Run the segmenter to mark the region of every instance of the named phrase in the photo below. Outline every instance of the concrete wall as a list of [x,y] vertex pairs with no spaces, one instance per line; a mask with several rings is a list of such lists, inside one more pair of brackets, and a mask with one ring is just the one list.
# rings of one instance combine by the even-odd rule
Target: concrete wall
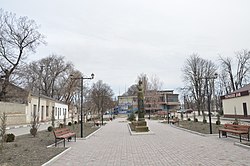
[[0,102],[0,115],[2,115],[4,111],[5,112],[7,116],[7,125],[23,124],[27,123],[26,115],[27,109],[26,104],[9,103],[5,102]]
[[46,98],[40,98],[40,108],[38,113],[38,97],[34,96],[30,96],[32,97],[29,97],[28,104],[9,103],[7,102],[0,102],[0,117],[4,111],[5,113],[6,111],[7,119],[7,125],[12,125],[29,124],[33,119],[33,117],[34,113],[39,116],[39,121],[50,121],[52,116],[52,110],[54,107],[55,111],[57,110],[55,118],[56,119],[63,120],[64,118],[64,114],[66,114],[66,118],[69,118],[68,105],[66,104],[61,103],[52,99]]
[[243,97],[238,97],[227,99],[223,99],[222,101],[223,105],[224,115],[226,117],[233,117],[235,114],[235,110],[236,112],[237,117],[241,117],[244,118],[244,113],[243,108],[243,103],[246,103],[247,109],[247,115],[249,116],[245,117],[246,118],[250,118],[250,96],[241,96]]

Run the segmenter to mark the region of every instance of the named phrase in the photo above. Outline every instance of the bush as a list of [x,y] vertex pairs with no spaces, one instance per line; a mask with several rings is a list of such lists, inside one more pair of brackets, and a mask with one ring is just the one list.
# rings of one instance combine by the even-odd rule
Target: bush
[[135,114],[132,112],[129,116],[127,120],[132,121],[136,120],[135,119]]
[[186,120],[191,121],[191,119],[189,118]]
[[216,125],[220,125],[222,123],[220,121],[216,121]]
[[7,134],[3,137],[5,137],[5,142],[14,142],[15,138],[15,135],[11,133],[9,134]]
[[203,119],[203,123],[206,124],[207,122],[207,120],[205,119]]
[[198,122],[198,119],[196,118],[195,117],[194,122]]
[[73,124],[70,122],[68,122],[68,126],[71,126]]
[[59,125],[59,128],[63,128],[64,126],[61,122]]
[[35,137],[37,133],[37,128],[31,128],[30,130],[30,134],[34,136]]
[[239,125],[239,122],[238,121],[234,121],[233,124],[234,125]]
[[77,121],[75,121],[74,124],[77,124]]
[[50,132],[54,129],[52,128],[54,127],[50,126],[46,129]]

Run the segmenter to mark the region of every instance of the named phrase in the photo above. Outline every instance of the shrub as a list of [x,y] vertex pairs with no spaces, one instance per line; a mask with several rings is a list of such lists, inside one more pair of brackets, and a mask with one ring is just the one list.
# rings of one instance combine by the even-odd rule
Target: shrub
[[77,124],[77,121],[74,121],[74,124]]
[[233,124],[234,125],[239,125],[239,122],[238,121],[234,121]]
[[127,120],[132,121],[136,120],[135,119],[135,114],[132,112],[129,116]]
[[54,127],[50,126],[46,129],[50,132],[54,129],[52,128]]
[[68,126],[71,126],[73,124],[70,122],[68,122]]
[[194,122],[198,122],[198,119],[196,118],[195,117]]
[[221,122],[217,120],[216,123],[216,125],[220,125],[221,123]]
[[14,142],[15,138],[15,135],[11,133],[9,134],[7,134],[3,137],[5,137],[5,141],[8,142]]
[[239,123],[239,121],[236,117],[233,123],[234,125],[238,125]]
[[35,137],[37,133],[37,128],[31,128],[30,130],[30,134],[34,136]]
[[63,128],[64,126],[61,122],[59,125],[59,128]]
[[191,119],[189,118],[186,120],[191,121]]
[[206,124],[207,122],[207,120],[205,119],[203,119],[203,123]]

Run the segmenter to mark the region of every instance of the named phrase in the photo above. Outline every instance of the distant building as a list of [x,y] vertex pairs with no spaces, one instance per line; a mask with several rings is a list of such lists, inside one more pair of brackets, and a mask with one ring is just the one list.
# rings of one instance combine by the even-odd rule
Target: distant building
[[[24,124],[29,123],[31,122],[34,115],[35,115],[39,117],[39,121],[50,121],[52,116],[52,112],[54,112],[55,118],[56,120],[60,120],[64,119],[64,117],[68,118],[69,116],[69,112],[68,105],[66,104],[46,96],[42,95],[40,95],[40,107],[38,112],[38,104],[39,96],[12,84],[9,84],[7,88],[8,93],[6,94],[6,98],[7,102],[0,101],[0,114],[1,116],[4,111],[6,113],[7,117],[7,124],[9,125]],[[0,82],[0,88],[1,86],[1,80]]]
[[[177,110],[180,109],[180,103],[178,99],[178,95],[180,94],[174,94],[173,90],[165,90],[161,91],[147,91],[145,97],[144,102],[145,112],[148,113],[163,112],[161,111],[168,112],[172,112]],[[118,103],[119,111],[120,113],[124,113],[132,111],[136,111],[138,109],[137,102],[137,96],[118,96]]]
[[233,118],[250,119],[250,97],[249,93],[250,91],[250,84],[247,85],[229,94],[222,96],[221,96],[223,107],[224,117]]

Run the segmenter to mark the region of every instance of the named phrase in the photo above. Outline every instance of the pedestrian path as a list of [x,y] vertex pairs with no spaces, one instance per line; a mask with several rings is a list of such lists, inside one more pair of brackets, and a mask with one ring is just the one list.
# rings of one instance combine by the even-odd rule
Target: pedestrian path
[[148,121],[149,128],[156,134],[152,135],[136,135],[134,136],[130,135],[127,124],[123,119],[117,119],[108,124],[88,139],[84,140],[76,140],[78,141],[67,144],[72,148],[55,160],[51,161],[48,165],[57,166],[66,165],[115,166],[183,166],[216,166],[220,165],[221,166],[225,165],[229,166],[247,166],[250,162],[250,150],[234,145],[234,141],[238,141],[237,139],[227,138],[218,139],[218,135],[202,136],[183,131],[173,127],[168,124],[163,124],[156,121]]

